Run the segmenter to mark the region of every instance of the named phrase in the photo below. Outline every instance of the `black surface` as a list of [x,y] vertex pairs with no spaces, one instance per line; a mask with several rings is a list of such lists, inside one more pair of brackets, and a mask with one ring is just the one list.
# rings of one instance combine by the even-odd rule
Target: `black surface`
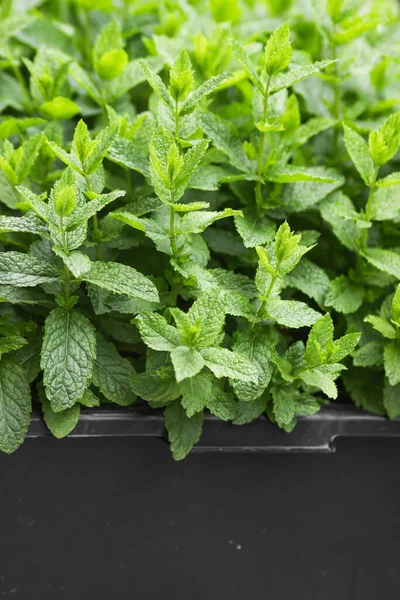
[[[238,426],[225,422],[210,414],[206,414],[201,438],[193,452],[330,452],[335,450],[337,441],[344,437],[375,437],[400,438],[400,419],[391,421],[386,418],[363,411],[349,404],[333,403],[322,407],[320,411],[311,416],[298,418],[297,426],[289,434],[280,429],[266,418],[260,418],[247,425]],[[69,437],[113,437],[118,436],[138,438],[168,438],[164,426],[163,411],[155,411],[145,406],[135,407],[124,409],[117,407],[81,411],[80,420]],[[32,416],[28,437],[39,437],[51,435],[39,411],[35,411]]]
[[0,456],[0,597],[22,600],[112,600],[116,599],[231,600],[398,600],[400,593],[399,544],[400,532],[399,440],[345,440],[338,443],[338,451],[332,455],[196,454],[180,463],[172,463],[166,445],[157,440],[124,438],[55,440],[44,438],[29,440],[13,456]]

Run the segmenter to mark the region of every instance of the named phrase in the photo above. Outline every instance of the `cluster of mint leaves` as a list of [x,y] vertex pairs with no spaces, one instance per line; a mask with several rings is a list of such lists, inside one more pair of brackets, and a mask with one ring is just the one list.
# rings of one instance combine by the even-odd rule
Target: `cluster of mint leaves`
[[57,438],[73,431],[82,410],[112,403],[125,407],[139,401],[163,412],[174,459],[183,459],[200,438],[205,411],[238,426],[264,415],[289,433],[299,417],[314,414],[326,400],[349,395],[357,406],[394,418],[400,415],[400,172],[398,151],[400,142],[400,11],[396,1],[318,0],[172,0],[150,3],[107,0],[4,0],[0,10],[0,450],[10,453],[21,445],[29,426],[32,404],[40,403],[46,425]]

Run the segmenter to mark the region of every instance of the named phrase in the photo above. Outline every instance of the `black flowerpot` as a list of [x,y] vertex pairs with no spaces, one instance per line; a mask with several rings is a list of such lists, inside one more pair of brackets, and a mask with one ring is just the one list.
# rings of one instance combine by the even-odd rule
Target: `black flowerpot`
[[165,438],[161,415],[132,410],[85,411],[74,433],[63,441],[49,437],[39,415],[34,415],[28,439],[14,455],[0,455],[0,528],[1,534],[0,597],[22,600],[94,599],[105,600],[136,597],[142,600],[256,600],[267,597],[276,600],[377,600],[397,600],[400,596],[400,571],[397,564],[400,538],[400,487],[397,475],[400,458],[400,424],[334,404],[313,417],[300,420],[293,434],[282,433],[263,419],[247,426],[233,426],[207,417],[201,442],[190,456],[178,464],[172,460],[167,445],[154,438]]

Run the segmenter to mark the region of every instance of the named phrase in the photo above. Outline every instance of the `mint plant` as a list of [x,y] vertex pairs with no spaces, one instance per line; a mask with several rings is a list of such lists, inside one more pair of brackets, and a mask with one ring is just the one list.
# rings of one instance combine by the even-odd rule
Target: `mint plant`
[[394,0],[362,6],[360,2],[203,2],[177,3],[168,7],[102,0],[66,3],[47,0],[21,13],[21,3],[7,2],[1,7],[0,80],[0,450],[11,453],[20,446],[28,429],[32,408],[41,408],[46,425],[57,438],[70,434],[83,412],[109,403],[125,407],[137,402],[163,412],[173,457],[182,460],[200,438],[206,413],[239,426],[264,416],[289,433],[300,419],[317,412],[326,401],[350,397],[357,406],[393,418],[400,416],[400,314],[399,161],[400,129],[398,41],[399,7]]

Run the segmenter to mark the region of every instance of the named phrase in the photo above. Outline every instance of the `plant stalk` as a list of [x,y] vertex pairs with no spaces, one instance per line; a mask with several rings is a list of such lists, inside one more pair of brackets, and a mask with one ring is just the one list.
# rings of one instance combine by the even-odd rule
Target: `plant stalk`
[[[333,107],[334,113],[334,118],[338,121],[341,117],[340,94],[340,87],[339,82],[340,78],[339,63],[335,61],[335,70],[334,74],[335,78],[334,87],[334,103]],[[333,142],[333,155],[336,156],[338,150],[339,138],[339,131],[338,126],[336,123],[333,133],[334,137]],[[337,52],[337,46],[335,42],[333,42],[332,52],[332,56],[333,60],[337,61],[338,57]],[[334,27],[334,34],[336,31],[336,24]]]
[[177,99],[175,102],[175,137],[179,139],[179,103]]
[[175,256],[177,252],[176,244],[175,223],[175,214],[174,207],[170,205],[170,238],[172,257],[176,257]]
[[[92,218],[93,230],[93,237],[95,242],[96,254],[96,260],[101,260],[101,253],[99,233],[99,230],[98,217],[96,213]],[[88,192],[92,191],[90,181],[88,176],[86,175],[85,177],[87,189]]]
[[[260,131],[260,136],[258,153],[257,162],[257,175],[261,178],[263,163],[263,158],[265,139],[265,133]],[[269,96],[269,91],[271,80],[271,76],[269,76],[267,82],[264,96],[263,101],[263,121],[265,122],[267,119],[268,106]],[[256,203],[259,210],[262,205],[262,183],[257,180],[255,189]]]
[[[371,208],[374,197],[379,170],[380,166],[375,166],[375,168],[373,176],[372,181],[369,187],[369,194],[365,209],[365,216],[366,220],[370,220],[371,216]],[[362,233],[361,246],[363,249],[366,245],[368,237],[368,230],[369,229],[365,228]]]
[[[64,263],[64,274],[62,286],[65,300],[67,303],[70,296],[70,273],[68,268]],[[65,229],[64,224],[63,216],[60,216],[60,226],[62,241],[63,251],[68,255],[68,249]]]

